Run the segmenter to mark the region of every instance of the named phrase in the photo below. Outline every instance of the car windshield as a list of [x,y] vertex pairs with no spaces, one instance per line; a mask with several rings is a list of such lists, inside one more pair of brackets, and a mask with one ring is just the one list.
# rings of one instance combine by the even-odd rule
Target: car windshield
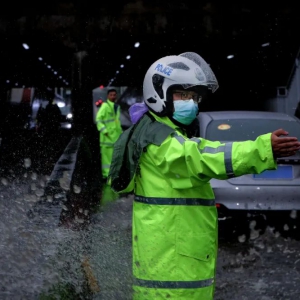
[[205,138],[214,141],[234,141],[255,140],[259,135],[272,132],[276,130],[281,128],[289,132],[289,136],[296,136],[300,141],[300,123],[293,121],[273,119],[233,119],[231,120],[225,119],[223,120],[216,120],[211,122],[206,129]]

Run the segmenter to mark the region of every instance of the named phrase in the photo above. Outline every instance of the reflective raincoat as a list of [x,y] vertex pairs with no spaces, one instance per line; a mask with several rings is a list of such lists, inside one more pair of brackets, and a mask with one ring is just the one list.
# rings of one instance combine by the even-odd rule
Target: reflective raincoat
[[[133,205],[133,229],[132,233],[133,253],[134,299],[145,300],[175,299],[200,300],[212,300],[214,293],[218,242],[217,231],[218,220],[213,191],[209,181],[213,178],[224,180],[234,176],[261,172],[267,169],[276,169],[276,163],[273,158],[271,143],[271,134],[265,134],[252,141],[223,143],[210,141],[202,138],[188,138],[169,118],[147,113],[136,126],[130,128],[123,133],[115,146],[113,162],[109,182],[114,190],[121,193],[134,191],[135,197]],[[118,189],[124,182],[128,182],[123,190]],[[154,139],[159,133],[162,140]],[[157,124],[162,124],[161,129],[157,129]],[[166,128],[171,129],[168,133]]]
[[107,99],[107,101],[102,104],[97,113],[96,118],[96,122],[97,128],[100,134],[101,163],[102,165],[102,177],[107,178],[112,159],[113,149],[114,144],[119,137],[122,132],[122,129],[120,121],[120,107],[111,101]]

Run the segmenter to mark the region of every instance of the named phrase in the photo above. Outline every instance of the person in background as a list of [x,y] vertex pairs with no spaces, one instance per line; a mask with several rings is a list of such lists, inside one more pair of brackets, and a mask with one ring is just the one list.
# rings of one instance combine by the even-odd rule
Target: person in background
[[223,180],[248,174],[255,174],[277,168],[276,158],[294,155],[300,148],[300,143],[296,137],[287,137],[287,132],[282,129],[261,135],[254,141],[233,142],[223,143],[191,135],[189,128],[196,119],[203,103],[218,89],[218,82],[211,68],[199,54],[187,52],[179,55],[166,56],[153,63],[145,74],[143,85],[144,103],[137,103],[130,107],[129,111],[132,118],[133,125],[123,133],[115,144],[108,182],[114,191],[118,193],[134,192],[132,238],[134,287],[132,298],[142,300],[171,299],[212,300],[214,296],[218,241],[218,219],[213,190],[209,182],[212,178]]
[[106,181],[109,173],[112,157],[114,144],[117,140],[122,132],[122,129],[120,119],[120,107],[115,103],[117,99],[117,91],[114,89],[109,89],[107,93],[107,101],[102,103],[97,113],[96,118],[96,125],[100,135],[101,164],[102,172],[102,178]]

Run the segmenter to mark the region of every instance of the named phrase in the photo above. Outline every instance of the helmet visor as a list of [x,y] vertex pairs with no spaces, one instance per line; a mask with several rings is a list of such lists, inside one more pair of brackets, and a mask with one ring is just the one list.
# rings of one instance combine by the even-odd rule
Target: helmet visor
[[[215,75],[210,67],[202,57],[196,53],[192,52],[188,52],[178,55],[186,58],[192,61],[199,66],[195,70],[195,75],[199,82],[203,82],[203,85],[207,86],[213,93],[218,89],[219,85]],[[190,88],[196,85],[196,84],[192,84],[184,83],[186,84],[182,84],[183,88],[186,89]]]

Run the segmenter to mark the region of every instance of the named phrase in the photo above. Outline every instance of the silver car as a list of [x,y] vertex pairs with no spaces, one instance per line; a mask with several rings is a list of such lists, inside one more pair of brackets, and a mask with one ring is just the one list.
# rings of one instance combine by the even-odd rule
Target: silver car
[[[296,214],[299,209],[300,212],[300,153],[298,152],[296,156],[277,159],[278,165],[277,170],[267,170],[260,174],[251,174],[225,180],[219,180],[213,179],[210,181],[215,193],[216,201],[219,213],[219,221],[224,221],[234,218],[245,221],[251,216],[263,215],[266,220],[266,216],[281,217],[285,214],[286,215]],[[200,136],[209,140],[225,142],[236,141],[255,140],[259,135],[271,132],[281,128],[289,132],[289,136],[296,136],[300,141],[300,120],[296,118],[283,113],[259,111],[214,111],[210,112],[201,112],[198,117],[200,124]],[[280,214],[271,214],[275,212],[280,212]]]

